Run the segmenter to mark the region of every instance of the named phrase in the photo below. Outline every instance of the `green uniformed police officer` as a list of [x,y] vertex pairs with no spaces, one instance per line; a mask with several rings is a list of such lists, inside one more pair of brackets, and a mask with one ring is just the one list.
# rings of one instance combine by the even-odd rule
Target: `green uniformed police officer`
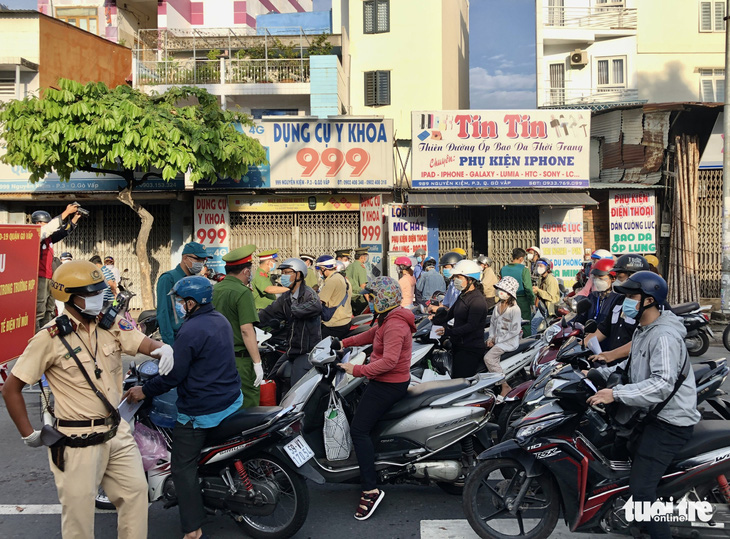
[[259,406],[260,391],[259,387],[263,378],[263,370],[253,323],[259,322],[252,292],[248,287],[252,273],[252,256],[256,249],[255,245],[246,245],[230,252],[222,257],[225,262],[226,277],[213,287],[213,305],[229,322],[233,330],[233,335],[236,366],[241,380],[241,389],[244,397],[243,408]]
[[347,267],[345,274],[349,281],[353,292],[352,299],[352,307],[353,313],[358,313],[362,312],[367,304],[367,300],[362,294],[362,290],[366,286],[368,279],[367,274],[366,263],[368,259],[368,247],[361,247],[355,250],[355,261]]
[[290,290],[285,287],[273,285],[269,276],[269,272],[275,269],[278,256],[278,250],[274,249],[259,253],[259,267],[252,282],[252,288],[256,309],[260,310],[273,303],[276,299],[276,294],[281,294]]
[[351,249],[341,249],[335,251],[335,255],[336,261],[342,262],[346,268],[349,266],[350,262],[351,253]]
[[308,270],[307,275],[305,279],[305,284],[314,290],[317,291],[319,287],[319,281],[317,273],[312,267],[315,261],[315,257],[311,255],[307,254],[300,254],[300,259],[304,261],[307,266]]

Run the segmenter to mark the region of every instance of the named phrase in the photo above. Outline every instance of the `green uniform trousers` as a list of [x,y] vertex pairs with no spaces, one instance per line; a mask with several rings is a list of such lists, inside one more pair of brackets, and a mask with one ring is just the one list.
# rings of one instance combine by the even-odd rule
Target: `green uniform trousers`
[[254,370],[252,359],[244,352],[236,352],[235,362],[241,381],[241,389],[244,397],[243,408],[247,408],[259,406],[260,398],[260,391],[259,387],[254,387],[256,376]]
[[[518,295],[516,298],[516,302],[519,307],[521,312],[521,316],[523,320],[531,320],[532,316],[531,311],[531,304],[528,298],[524,295],[520,296]],[[522,326],[523,332],[523,338],[531,335],[531,327],[529,323]]]

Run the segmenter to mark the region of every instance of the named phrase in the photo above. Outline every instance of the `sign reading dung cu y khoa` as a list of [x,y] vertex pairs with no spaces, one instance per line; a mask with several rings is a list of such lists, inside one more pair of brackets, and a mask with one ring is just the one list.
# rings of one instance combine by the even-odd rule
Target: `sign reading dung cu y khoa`
[[326,189],[330,188],[347,189],[387,188],[393,186],[393,133],[392,120],[370,121],[364,119],[344,122],[328,121],[300,121],[292,120],[264,122],[266,141],[270,149],[271,173],[271,188],[281,188]]
[[590,124],[590,110],[570,110],[470,111],[429,111],[412,113],[412,183],[414,188],[512,188],[516,187],[565,188],[587,187],[589,182]]
[[611,252],[615,254],[633,253],[644,254],[652,254],[656,252],[656,238],[655,234],[656,222],[656,208],[654,191],[618,191],[610,190],[609,195],[610,232]]

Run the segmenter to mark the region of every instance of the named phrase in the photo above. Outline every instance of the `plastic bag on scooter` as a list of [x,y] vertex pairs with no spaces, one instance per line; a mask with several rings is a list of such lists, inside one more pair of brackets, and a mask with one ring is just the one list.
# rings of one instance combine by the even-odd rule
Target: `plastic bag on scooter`
[[136,423],[133,436],[139,448],[142,458],[144,471],[147,471],[156,466],[159,460],[169,460],[169,455],[162,434],[148,427],[141,423]]
[[450,380],[450,376],[447,374],[439,374],[435,371],[431,369],[425,369],[421,380],[424,383],[433,381]]
[[453,355],[451,350],[441,349],[435,349],[432,354],[431,361],[431,367],[437,374],[450,376],[453,365]]
[[323,432],[325,449],[327,460],[332,461],[344,460],[349,457],[352,447],[349,424],[339,396],[333,388],[330,392],[329,403],[324,415],[324,425]]

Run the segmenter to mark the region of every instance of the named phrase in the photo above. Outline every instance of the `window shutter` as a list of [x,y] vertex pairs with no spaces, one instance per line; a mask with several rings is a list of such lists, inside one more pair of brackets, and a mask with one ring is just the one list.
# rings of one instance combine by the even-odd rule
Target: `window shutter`
[[613,59],[613,79],[612,84],[619,85],[624,85],[624,64],[623,59]]
[[725,23],[724,19],[725,15],[725,3],[717,0],[714,4],[714,29],[717,33],[725,30]]
[[389,0],[377,0],[377,32],[389,32]]
[[365,106],[375,106],[377,103],[377,83],[376,85],[377,72],[365,72]]
[[377,105],[390,105],[390,71],[377,71]]
[[712,2],[700,2],[700,31],[705,32],[711,32],[713,28],[712,13]]
[[363,3],[364,11],[364,34],[375,33],[375,1],[367,1]]
[[724,102],[725,87],[725,82],[724,78],[722,79],[716,79],[715,84],[715,101],[722,103]]
[[702,87],[702,101],[707,102],[714,102],[713,84],[711,79],[706,79],[701,81]]
[[609,77],[608,60],[600,60],[597,62],[598,80],[598,85],[607,85],[609,82]]

